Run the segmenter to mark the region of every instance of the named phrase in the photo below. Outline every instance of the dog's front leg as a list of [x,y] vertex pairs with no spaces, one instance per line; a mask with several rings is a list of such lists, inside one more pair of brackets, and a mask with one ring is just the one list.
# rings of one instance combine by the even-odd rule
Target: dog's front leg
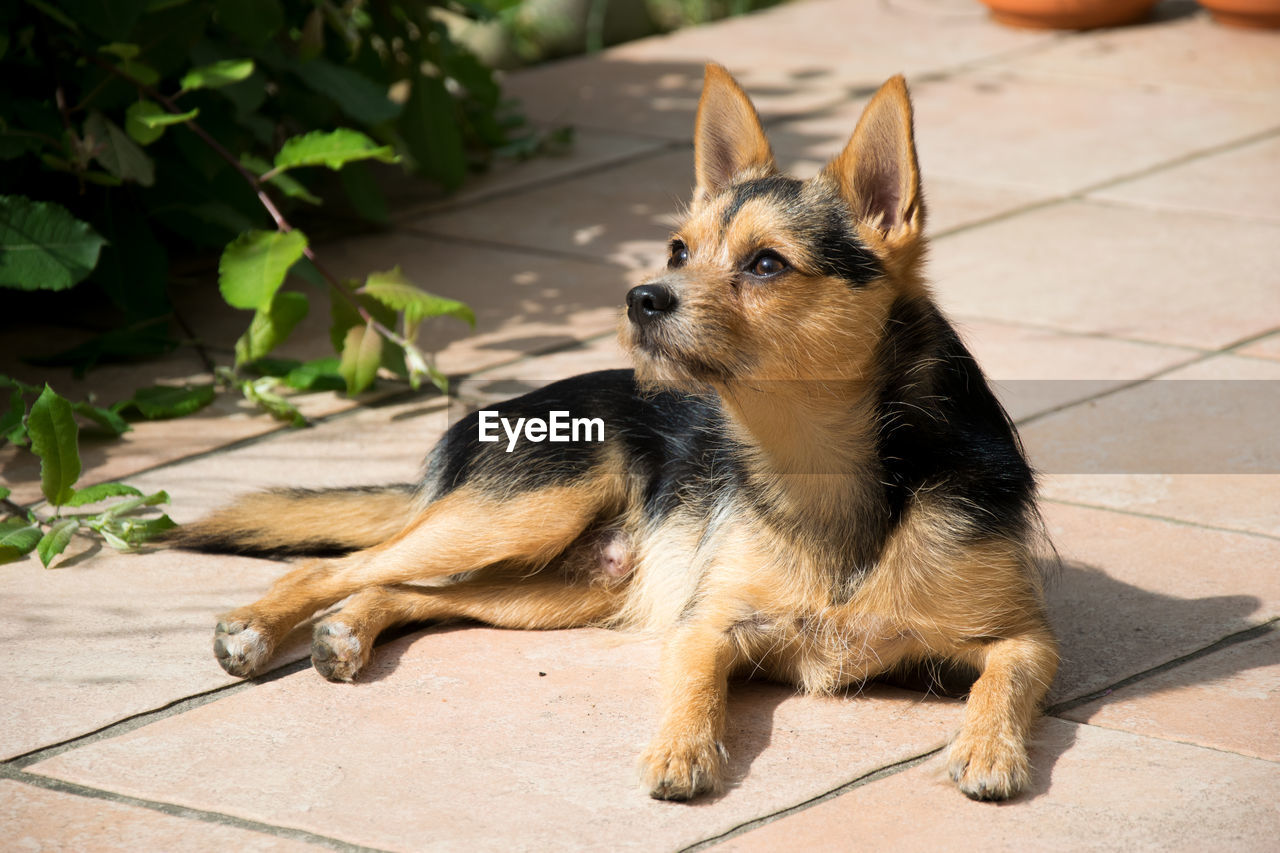
[[982,673],[971,689],[961,730],[951,745],[948,756],[948,772],[966,795],[977,800],[1003,800],[1023,789],[1030,779],[1030,767],[1026,746],[1030,731],[1058,666],[1057,644],[1046,626],[1021,635],[992,641],[966,656],[969,663],[978,665]]
[[688,800],[700,794],[721,790],[728,756],[721,741],[725,730],[728,680],[735,656],[729,633],[718,625],[694,623],[679,627],[664,646],[662,663],[663,715],[658,733],[640,757],[641,780],[653,798],[667,800]]

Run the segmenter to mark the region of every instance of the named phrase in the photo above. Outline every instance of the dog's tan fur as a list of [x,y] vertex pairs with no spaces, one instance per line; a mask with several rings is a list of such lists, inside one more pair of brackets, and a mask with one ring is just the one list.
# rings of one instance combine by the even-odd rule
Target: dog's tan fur
[[[721,403],[727,432],[743,449],[742,497],[728,496],[709,511],[684,506],[655,517],[627,477],[621,449],[571,483],[515,492],[488,478],[427,498],[417,508],[345,501],[338,519],[360,550],[346,557],[309,563],[281,578],[262,600],[223,616],[216,641],[224,666],[240,675],[257,671],[292,626],[349,595],[347,604],[317,625],[313,658],[327,677],[349,680],[364,666],[379,631],[402,622],[466,617],[510,628],[555,628],[589,624],[642,628],[664,636],[661,723],[640,761],[644,784],[654,797],[684,800],[724,785],[726,692],[731,676],[748,671],[795,683],[808,692],[829,693],[922,659],[959,661],[980,671],[947,763],[963,791],[981,799],[1010,797],[1029,781],[1026,738],[1058,663],[1027,536],[985,534],[975,528],[942,487],[918,490],[884,540],[873,568],[850,579],[831,543],[844,541],[849,518],[875,518],[884,499],[876,450],[881,423],[871,394],[893,304],[929,298],[918,269],[924,248],[924,213],[907,90],[901,78],[892,79],[872,98],[845,149],[802,192],[853,212],[856,238],[873,253],[883,273],[858,289],[822,271],[824,261],[791,209],[757,196],[736,203],[729,189],[777,172],[755,108],[724,69],[711,65],[698,113],[695,154],[697,187],[687,220],[676,233],[682,254],[665,280],[679,292],[680,309],[647,338],[636,322],[623,323],[621,334],[643,384],[711,388]],[[271,544],[309,535],[319,521],[291,515],[268,496],[193,528],[191,537],[256,519],[253,536]],[[763,246],[787,259],[786,287],[739,283],[741,261]],[[592,573],[601,540],[623,556],[616,572]]]

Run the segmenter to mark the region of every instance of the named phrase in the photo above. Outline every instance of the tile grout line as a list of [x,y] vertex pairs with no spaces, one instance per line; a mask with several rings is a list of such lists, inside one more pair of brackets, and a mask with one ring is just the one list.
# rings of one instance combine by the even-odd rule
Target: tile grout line
[[[1073,201],[1097,203],[1101,200],[1088,197],[1093,193],[1159,173],[1201,159],[1218,155],[1280,135],[1280,124],[1255,133],[1186,153],[1158,163],[1115,176],[1062,193],[1056,194],[980,219],[940,231],[932,235],[933,239],[940,240],[1040,210]],[[1199,213],[1188,209],[1171,208],[1170,212]],[[1131,206],[1126,206],[1130,209],[1144,209]],[[1254,219],[1250,221],[1271,221]]]
[[1113,513],[1152,520],[1196,529],[1257,538],[1273,541],[1280,541],[1280,536],[1254,531],[1223,527],[1174,517],[1142,512],[1061,498],[1041,497],[1040,502]]
[[[1103,727],[1064,718],[1061,714],[1138,682],[1238,644],[1264,636],[1276,630],[1280,617],[1274,617],[1263,623],[1228,635],[1202,648],[1120,680],[1083,696],[1061,702],[1047,708],[1042,712],[1045,717],[1052,716],[1072,724]],[[746,834],[760,827],[840,796],[853,790],[918,766],[943,750],[943,746],[874,770],[838,787],[800,803],[738,825],[725,832],[680,849],[680,853],[695,853],[735,837]],[[1241,754],[1189,742],[1189,745],[1235,755]],[[1166,740],[1156,735],[1143,735],[1155,739]]]
[[138,712],[90,731],[47,746],[43,746],[0,762],[0,767],[22,772],[27,767],[66,752],[123,735],[167,718],[174,717],[203,706],[250,689],[255,686],[272,682],[311,667],[310,657],[305,657],[281,665],[257,676],[188,695],[150,710]]
[[1155,381],[1173,372],[1208,360],[1220,354],[1220,351],[1202,351],[1187,360],[1158,369],[1147,376],[1131,380],[1113,380],[1121,384],[1114,387],[1104,389],[1090,396],[1073,401],[1059,404],[1043,411],[1032,414],[1016,422],[1019,429],[1075,406],[1096,401],[1134,388],[1149,382]]
[[1115,728],[1095,723],[1064,718],[1055,718],[1075,726],[1085,727],[1099,731],[1125,734],[1144,739],[1157,740],[1163,743],[1190,747],[1201,750],[1207,750],[1227,756],[1268,763],[1274,765],[1280,766],[1280,760],[1239,752],[1223,747],[1163,736],[1159,734],[1139,732],[1121,728]]
[[1234,224],[1249,223],[1263,225],[1280,226],[1280,218],[1246,213],[1230,213],[1214,209],[1192,207],[1184,203],[1170,202],[1145,202],[1129,199],[1090,195],[1085,200],[1091,204],[1115,210],[1154,213],[1192,214],[1205,219]]
[[301,829],[272,824],[222,813],[137,797],[19,770],[0,765],[0,778],[27,785],[87,799],[95,799],[122,805],[142,808],[186,820],[225,826],[254,832],[258,834],[304,842],[347,853],[387,853],[380,849],[355,844]]
[[961,332],[965,331],[965,326],[977,323],[985,323],[1008,326],[1023,330],[1038,331],[1072,337],[1123,342],[1143,346],[1183,350],[1190,354],[1217,354],[1223,351],[1194,345],[1112,334],[1104,332],[1057,327],[1045,323],[1016,319],[997,318],[965,313],[948,314],[953,323],[961,327]]
[[724,832],[679,849],[679,853],[695,853],[728,840],[748,833],[762,826],[806,810],[861,787],[908,770],[922,764],[945,749],[945,744],[902,760],[878,768],[830,790],[799,803],[737,825]]
[[1114,682],[1109,685],[1081,696],[1059,702],[1045,709],[1044,715],[1061,718],[1062,714],[1109,695],[1119,690],[1225,649],[1273,633],[1280,624],[1280,617],[1273,617],[1262,623],[1227,635],[1208,645]]

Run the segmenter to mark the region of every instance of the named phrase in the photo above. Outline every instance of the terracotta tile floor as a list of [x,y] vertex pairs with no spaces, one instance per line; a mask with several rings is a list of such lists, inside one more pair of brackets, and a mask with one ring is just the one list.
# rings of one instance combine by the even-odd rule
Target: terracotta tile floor
[[[405,632],[381,646],[365,678],[335,687],[309,669],[304,629],[280,651],[270,674],[249,684],[226,677],[208,652],[214,614],[258,595],[282,568],[268,561],[158,552],[121,556],[77,540],[63,565],[47,572],[33,559],[0,567],[0,834],[7,850],[335,849],[435,850],[688,849],[1274,850],[1280,829],[1280,464],[1275,425],[1280,419],[1280,35],[1219,28],[1186,0],[1162,3],[1152,23],[1101,33],[1031,33],[998,28],[973,0],[801,0],[785,7],[515,74],[509,82],[537,120],[583,127],[578,149],[561,158],[505,167],[452,199],[402,184],[392,231],[324,246],[334,268],[352,273],[399,264],[429,288],[470,301],[481,322],[472,336],[444,325],[428,330],[464,401],[495,399],[577,372],[626,364],[611,335],[624,289],[661,251],[667,223],[692,186],[691,121],[705,58],[726,62],[756,95],[782,161],[811,174],[845,139],[871,86],[901,70],[911,79],[935,240],[928,268],[936,290],[1021,424],[1029,452],[1042,470],[1045,519],[1062,559],[1047,592],[1065,660],[1035,741],[1033,789],[1004,806],[969,802],[940,777],[938,751],[958,722],[962,702],[887,686],[825,700],[754,682],[735,687],[730,742],[734,784],[724,796],[691,806],[651,802],[634,783],[632,760],[655,720],[653,643],[598,631],[519,633],[467,627]],[[302,401],[319,425],[295,432],[227,401],[191,420],[143,424],[124,441],[89,444],[85,482],[124,479],[172,493],[174,518],[188,522],[239,491],[282,484],[327,485],[412,481],[423,452],[458,412],[440,397],[389,386],[356,402],[322,393]],[[137,386],[207,378],[199,358],[181,352],[160,363],[73,377],[3,366],[78,396],[120,397]],[[196,330],[216,355],[227,351],[245,318],[195,306]],[[0,475],[21,502],[38,497],[35,466],[11,449],[0,450]],[[299,358],[325,354],[325,311],[315,310],[290,346]],[[23,346],[55,334],[32,327]]]

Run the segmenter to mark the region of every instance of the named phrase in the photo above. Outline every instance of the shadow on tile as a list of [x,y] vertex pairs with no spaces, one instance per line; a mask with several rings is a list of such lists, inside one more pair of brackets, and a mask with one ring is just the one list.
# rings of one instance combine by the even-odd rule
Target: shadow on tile
[[[1046,593],[1051,622],[1059,639],[1062,663],[1048,702],[1058,705],[1107,688],[1119,681],[1201,649],[1230,634],[1255,627],[1262,600],[1252,595],[1217,595],[1198,598],[1182,598],[1145,589],[1114,578],[1096,566],[1066,561],[1046,569]],[[1130,697],[1163,688],[1139,681],[1128,690]]]

